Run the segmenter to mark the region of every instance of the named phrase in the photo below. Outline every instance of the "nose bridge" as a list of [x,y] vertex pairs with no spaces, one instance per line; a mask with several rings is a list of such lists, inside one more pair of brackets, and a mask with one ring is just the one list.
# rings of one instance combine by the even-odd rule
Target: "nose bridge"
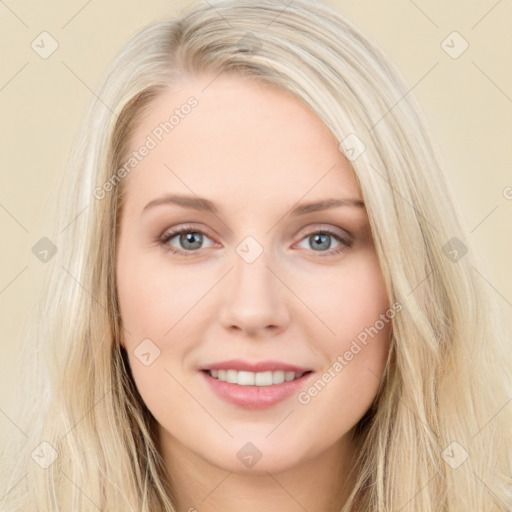
[[228,289],[224,299],[220,317],[225,327],[230,328],[237,327],[242,330],[254,332],[271,326],[275,328],[284,326],[288,318],[287,309],[283,299],[282,290],[277,289],[282,285],[269,269],[272,265],[273,258],[270,250],[264,250],[263,246],[248,236],[236,249],[233,259],[233,269],[227,281]]
[[240,244],[236,250],[237,254],[233,261],[234,266],[231,283],[232,289],[232,298],[238,300],[246,301],[247,305],[254,305],[258,304],[258,308],[264,308],[265,305],[270,306],[276,294],[274,290],[276,283],[271,279],[273,276],[268,267],[271,263],[271,256],[269,250],[258,249],[250,244],[250,242]]
[[242,244],[237,249],[237,254],[234,260],[234,268],[232,274],[233,287],[237,293],[254,293],[266,295],[269,294],[269,289],[272,285],[270,278],[272,275],[268,268],[271,259],[268,250],[263,251],[258,255],[254,253],[254,249],[250,248],[244,255],[243,251],[244,247]]

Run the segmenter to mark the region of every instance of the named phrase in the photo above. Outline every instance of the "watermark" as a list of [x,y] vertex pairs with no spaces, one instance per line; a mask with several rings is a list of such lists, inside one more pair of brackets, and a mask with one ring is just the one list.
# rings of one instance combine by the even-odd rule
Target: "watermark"
[[246,467],[251,468],[261,459],[263,455],[261,451],[251,442],[247,442],[237,453],[237,457]]
[[262,48],[262,43],[261,39],[251,32],[246,32],[243,37],[238,40],[237,45],[238,51],[251,54],[255,54]]
[[[297,398],[299,403],[303,405],[309,404],[312,398],[316,397],[354,358],[369,342],[368,336],[372,339],[390,322],[403,307],[401,303],[395,302],[385,313],[381,313],[378,320],[371,326],[366,328],[358,334],[356,338],[352,340],[350,347],[342,355],[338,355],[336,359],[326,371],[306,390],[299,393]],[[364,345],[361,348],[360,344]]]
[[512,186],[508,186],[504,188],[503,193],[504,198],[508,200],[512,200]]
[[49,261],[57,252],[57,247],[50,239],[45,236],[40,239],[32,248],[32,252],[41,262],[45,263]]
[[43,59],[47,59],[57,50],[59,46],[58,41],[49,33],[43,30],[31,43],[31,48]]
[[93,195],[95,199],[100,200],[104,199],[107,192],[111,192],[146,156],[164,140],[165,136],[172,132],[177,125],[191,113],[192,109],[197,107],[199,101],[192,96],[187,99],[186,103],[175,109],[173,114],[165,121],[159,123],[146,138],[143,144],[137,149],[133,151],[126,161],[101,187],[97,187],[93,189]]
[[263,252],[263,248],[258,242],[255,238],[249,235],[236,247],[236,251],[239,256],[245,261],[250,264],[254,262]]
[[448,55],[453,59],[457,59],[468,49],[469,45],[467,41],[461,34],[456,31],[453,31],[442,41],[440,45],[447,55]]
[[457,237],[452,237],[442,248],[443,253],[453,262],[456,263],[463,257],[467,254],[468,250],[467,246]]
[[350,162],[354,161],[365,152],[366,146],[362,140],[354,133],[350,133],[338,144],[338,148],[346,157]]
[[452,469],[456,469],[465,462],[469,455],[465,448],[455,441],[453,441],[444,450],[441,455],[443,459]]
[[43,440],[31,453],[31,457],[41,468],[46,469],[50,467],[54,463],[58,456],[58,451],[49,443]]
[[150,339],[146,338],[135,348],[133,352],[136,358],[145,366],[149,366],[159,357],[161,352],[158,346]]

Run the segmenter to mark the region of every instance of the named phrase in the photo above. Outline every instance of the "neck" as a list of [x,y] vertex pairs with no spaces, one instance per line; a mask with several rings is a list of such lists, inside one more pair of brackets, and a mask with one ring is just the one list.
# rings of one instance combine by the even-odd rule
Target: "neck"
[[300,464],[278,472],[265,471],[246,473],[231,472],[212,464],[180,443],[165,430],[161,435],[160,441],[163,448],[163,457],[170,479],[174,502],[177,506],[177,512],[212,512],[220,510],[224,512],[233,512],[241,510],[245,512],[259,512],[263,509],[269,512],[304,512],[304,510],[314,510],[324,512],[339,512],[350,494],[356,477],[354,473],[349,474],[352,467],[354,452],[354,444],[351,431],[329,448],[312,459],[302,461]]

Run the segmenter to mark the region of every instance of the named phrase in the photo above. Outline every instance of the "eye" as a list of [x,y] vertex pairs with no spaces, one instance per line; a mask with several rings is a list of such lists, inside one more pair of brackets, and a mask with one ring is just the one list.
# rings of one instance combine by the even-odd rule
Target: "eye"
[[[300,243],[308,245],[310,247],[300,247],[308,249],[312,248],[313,251],[322,253],[321,256],[326,256],[340,253],[352,246],[353,242],[350,238],[344,238],[337,234],[329,230],[319,230],[321,231],[316,231],[304,237]],[[335,240],[336,247],[332,248],[332,240]]]
[[[205,239],[212,240],[204,232],[191,226],[183,226],[177,229],[166,232],[160,239],[160,243],[169,251],[175,254],[180,254],[186,256],[192,255],[195,252],[200,249],[214,245],[213,243],[206,246],[202,245]],[[179,247],[170,244],[176,238],[175,244]]]
[[[216,245],[204,231],[193,226],[185,226],[187,225],[165,232],[159,240],[159,242],[163,247],[171,253],[186,256],[190,256],[202,249]],[[344,251],[351,247],[353,243],[352,237],[348,233],[346,238],[328,229],[313,231],[301,240],[297,246],[304,249],[309,249],[315,251],[320,256],[328,256],[335,255]],[[205,240],[209,240],[210,244],[204,245]],[[307,244],[305,248],[303,244]]]

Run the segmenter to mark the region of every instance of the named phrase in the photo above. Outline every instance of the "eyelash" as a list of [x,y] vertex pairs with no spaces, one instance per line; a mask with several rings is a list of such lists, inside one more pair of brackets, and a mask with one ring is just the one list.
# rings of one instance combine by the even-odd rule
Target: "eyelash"
[[[168,242],[177,235],[185,233],[192,233],[204,235],[210,238],[205,232],[192,226],[185,225],[177,229],[165,233],[159,238],[158,243],[164,247],[164,249],[171,253],[186,256],[186,257],[195,255],[200,249],[187,251],[178,249],[172,246],[168,245]],[[353,241],[348,239],[342,239],[339,235],[328,229],[320,229],[322,230],[313,231],[302,238],[301,241],[306,238],[315,234],[322,234],[331,236],[340,242],[340,244],[337,248],[325,251],[313,251],[318,252],[320,257],[334,256],[344,251],[352,246]]]

